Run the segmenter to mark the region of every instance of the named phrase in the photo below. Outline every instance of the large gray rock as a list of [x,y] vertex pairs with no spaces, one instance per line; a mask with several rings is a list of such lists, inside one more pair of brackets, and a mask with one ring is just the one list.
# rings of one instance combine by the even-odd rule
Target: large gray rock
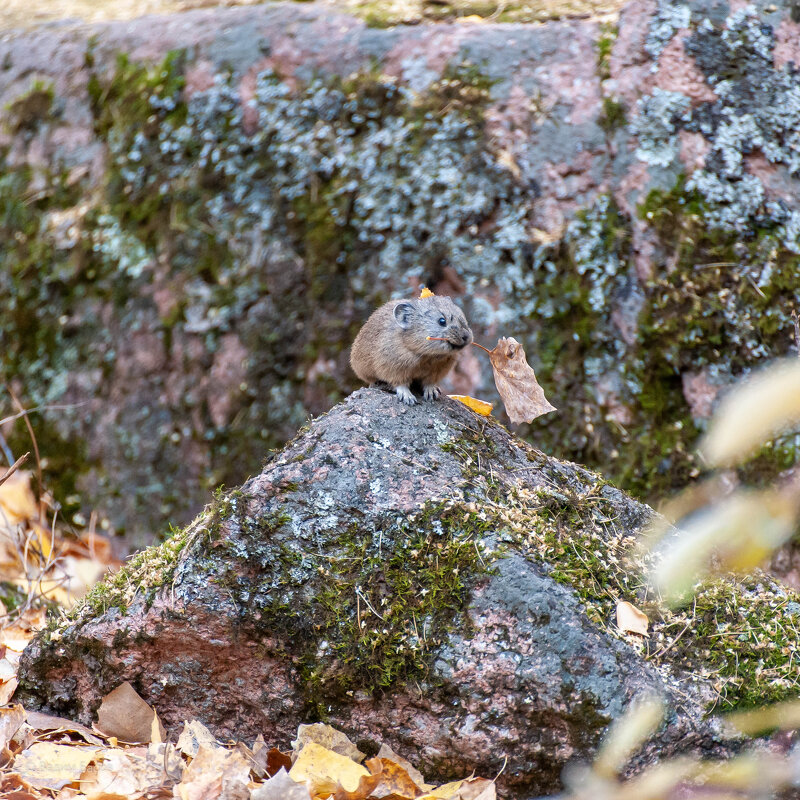
[[[47,476],[67,514],[97,510],[107,527],[146,543],[169,522],[184,524],[217,484],[235,485],[259,468],[262,450],[282,445],[310,414],[322,413],[356,387],[346,355],[359,324],[388,296],[411,295],[422,282],[440,292],[461,296],[478,341],[491,345],[501,333],[521,340],[561,418],[533,425],[529,434],[551,451],[597,468],[623,488],[648,498],[684,484],[696,469],[694,444],[721,391],[740,373],[791,348],[800,234],[798,162],[800,30],[789,4],[633,0],[612,24],[582,18],[538,25],[454,22],[377,29],[326,4],[271,3],[91,25],[69,23],[0,34],[0,263],[0,293],[10,304],[0,321],[0,377],[41,411],[35,420]],[[465,355],[451,388],[489,397],[495,390],[477,355]],[[762,478],[797,460],[797,442],[789,438],[751,471]],[[17,455],[30,447],[22,422],[1,432]]]
[[[681,648],[667,646],[684,627],[645,599],[642,581],[626,551],[652,512],[582,468],[547,456],[453,400],[404,407],[394,396],[371,388],[356,393],[312,424],[241,488],[223,495],[193,523],[162,546],[145,551],[95,591],[67,620],[38,638],[25,652],[17,697],[25,704],[90,722],[103,694],[128,679],[173,731],[186,719],[199,718],[218,735],[288,743],[299,723],[323,718],[366,745],[384,740],[437,780],[476,771],[491,778],[509,758],[500,785],[518,798],[557,787],[562,767],[571,759],[589,759],[604,730],[637,696],[657,694],[668,702],[667,722],[650,743],[644,761],[678,752],[727,753],[729,748],[703,710],[719,696],[700,659],[716,657],[720,639],[684,630]],[[649,662],[644,660],[639,637],[622,635],[611,622],[615,597],[642,604],[654,621],[653,648],[665,652]],[[743,587],[731,587],[742,610],[758,602]],[[737,658],[737,671],[764,657],[755,651]],[[724,609],[708,611],[721,624]]]

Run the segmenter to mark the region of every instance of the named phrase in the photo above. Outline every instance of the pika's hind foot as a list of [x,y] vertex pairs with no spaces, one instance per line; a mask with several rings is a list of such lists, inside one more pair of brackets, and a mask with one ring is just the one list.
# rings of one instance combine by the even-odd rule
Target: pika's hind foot
[[395,388],[395,392],[399,399],[405,404],[411,406],[417,404],[417,401],[410,389],[408,385],[400,385]]
[[426,401],[431,401],[439,399],[441,396],[441,391],[438,386],[433,385],[423,386],[423,396]]

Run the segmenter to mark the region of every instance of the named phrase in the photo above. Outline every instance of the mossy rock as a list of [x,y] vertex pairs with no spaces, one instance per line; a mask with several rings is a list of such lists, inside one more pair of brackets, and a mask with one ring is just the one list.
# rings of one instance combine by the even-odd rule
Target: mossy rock
[[[18,696],[23,703],[90,722],[102,696],[124,680],[131,682],[172,730],[186,719],[199,718],[218,735],[288,741],[301,721],[327,720],[356,737],[377,738],[412,756],[432,778],[443,779],[472,770],[494,775],[510,755],[501,783],[514,792],[554,789],[567,758],[590,756],[607,726],[640,694],[659,693],[669,704],[668,720],[648,746],[642,760],[679,751],[725,754],[736,744],[725,740],[706,710],[788,697],[793,679],[789,644],[776,620],[800,607],[795,596],[761,574],[747,581],[721,581],[703,589],[688,610],[669,612],[652,599],[634,543],[654,512],[578,465],[550,457],[451,399],[407,408],[392,395],[371,388],[356,393],[311,424],[239,489],[220,493],[213,505],[163,545],[143,552],[91,593],[69,616],[50,627],[25,652]],[[627,600],[645,609],[653,625],[648,639],[620,633],[613,622],[616,600]]]

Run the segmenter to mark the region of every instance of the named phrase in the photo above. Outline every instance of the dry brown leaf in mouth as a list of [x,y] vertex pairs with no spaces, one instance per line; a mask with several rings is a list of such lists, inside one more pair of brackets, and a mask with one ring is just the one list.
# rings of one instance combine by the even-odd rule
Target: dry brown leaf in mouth
[[496,386],[512,423],[530,422],[542,415],[557,410],[547,400],[542,389],[537,382],[534,371],[528,364],[523,346],[512,337],[503,337],[489,354],[493,368]]

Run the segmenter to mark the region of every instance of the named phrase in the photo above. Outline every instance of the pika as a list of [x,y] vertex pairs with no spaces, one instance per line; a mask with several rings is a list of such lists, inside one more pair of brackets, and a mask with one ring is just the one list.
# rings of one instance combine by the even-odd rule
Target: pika
[[367,384],[382,383],[392,388],[403,403],[413,406],[417,401],[411,389],[412,382],[421,384],[424,400],[435,400],[442,394],[436,384],[445,377],[455,364],[461,350],[472,342],[473,335],[463,312],[448,296],[431,296],[409,301],[390,301],[374,311],[357,335],[351,350],[350,363],[357,376]]

